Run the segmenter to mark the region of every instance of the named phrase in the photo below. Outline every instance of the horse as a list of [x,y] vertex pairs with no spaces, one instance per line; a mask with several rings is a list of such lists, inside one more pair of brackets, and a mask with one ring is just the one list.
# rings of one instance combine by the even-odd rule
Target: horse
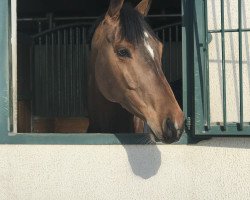
[[151,0],[143,0],[135,7],[121,0],[110,0],[108,11],[99,20],[94,29],[91,42],[90,57],[88,72],[88,99],[89,127],[87,132],[94,133],[142,133],[146,124],[154,136],[154,138],[164,143],[170,143],[178,141],[183,131],[184,121],[184,115],[175,97],[173,92],[162,71],[162,58],[163,44],[159,40],[145,20],[151,4]]

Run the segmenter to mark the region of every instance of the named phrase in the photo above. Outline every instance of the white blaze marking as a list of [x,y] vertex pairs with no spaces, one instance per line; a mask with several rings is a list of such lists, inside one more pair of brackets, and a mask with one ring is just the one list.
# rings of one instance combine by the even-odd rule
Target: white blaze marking
[[153,48],[152,48],[147,40],[149,37],[148,33],[146,32],[144,32],[145,37],[144,40],[144,44],[148,51],[154,60],[154,53]]
[[154,52],[152,48],[148,43],[148,42],[145,41],[145,45],[147,49],[154,60]]
[[145,37],[148,38],[149,36],[147,32],[144,32]]

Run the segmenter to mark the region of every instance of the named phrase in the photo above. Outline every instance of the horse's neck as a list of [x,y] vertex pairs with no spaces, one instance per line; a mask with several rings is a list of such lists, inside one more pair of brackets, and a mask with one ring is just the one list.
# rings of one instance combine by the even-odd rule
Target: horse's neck
[[[98,88],[95,80],[94,69],[90,69],[88,88],[88,105],[90,121],[90,125],[89,132],[110,132],[125,133],[134,132],[133,121],[133,115],[131,114],[120,106],[119,104],[108,101],[101,93]],[[95,66],[91,66],[89,67],[93,67]]]

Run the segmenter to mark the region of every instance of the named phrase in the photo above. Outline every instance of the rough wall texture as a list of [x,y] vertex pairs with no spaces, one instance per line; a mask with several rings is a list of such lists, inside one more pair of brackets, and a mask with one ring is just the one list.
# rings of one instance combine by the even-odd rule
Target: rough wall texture
[[250,195],[250,139],[240,138],[225,139],[219,138],[203,142],[195,145],[130,146],[49,146],[23,145],[19,146],[5,145],[0,146],[0,199],[3,200],[43,200],[51,199],[66,200],[71,199],[75,200],[82,199],[90,200],[103,199],[120,199],[125,200],[136,199],[140,200],[177,199],[213,199],[225,199],[240,200],[249,199]]
[[[238,32],[234,33],[225,33],[225,57],[226,67],[227,107],[227,118],[228,122],[239,122],[240,111],[239,68],[239,53]],[[211,102],[210,100],[211,108],[211,122],[223,122],[222,105],[222,72],[221,68],[222,64],[221,53],[221,33],[216,33],[212,35],[213,39],[209,46],[210,70],[210,90]],[[243,46],[243,89],[244,95],[243,99],[244,109],[244,121],[250,121],[250,32],[246,32],[242,34]],[[238,0],[225,0],[225,29],[238,29]],[[208,22],[210,30],[217,30],[221,29],[221,16],[220,1],[216,0],[208,0]],[[250,11],[249,13],[250,4],[250,0],[242,0],[242,28],[250,28]]]

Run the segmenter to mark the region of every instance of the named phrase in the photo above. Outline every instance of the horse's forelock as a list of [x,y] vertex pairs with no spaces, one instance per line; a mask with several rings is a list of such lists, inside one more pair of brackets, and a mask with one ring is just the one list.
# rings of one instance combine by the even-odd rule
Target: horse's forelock
[[[120,12],[119,20],[121,39],[125,39],[132,44],[137,44],[143,40],[145,36],[144,32],[146,32],[155,37],[157,37],[156,36],[153,31],[140,13],[132,7],[132,5],[128,3],[125,3],[122,8]],[[97,19],[90,30],[89,39],[90,44],[96,29],[99,25],[104,19],[105,15],[103,15]]]

